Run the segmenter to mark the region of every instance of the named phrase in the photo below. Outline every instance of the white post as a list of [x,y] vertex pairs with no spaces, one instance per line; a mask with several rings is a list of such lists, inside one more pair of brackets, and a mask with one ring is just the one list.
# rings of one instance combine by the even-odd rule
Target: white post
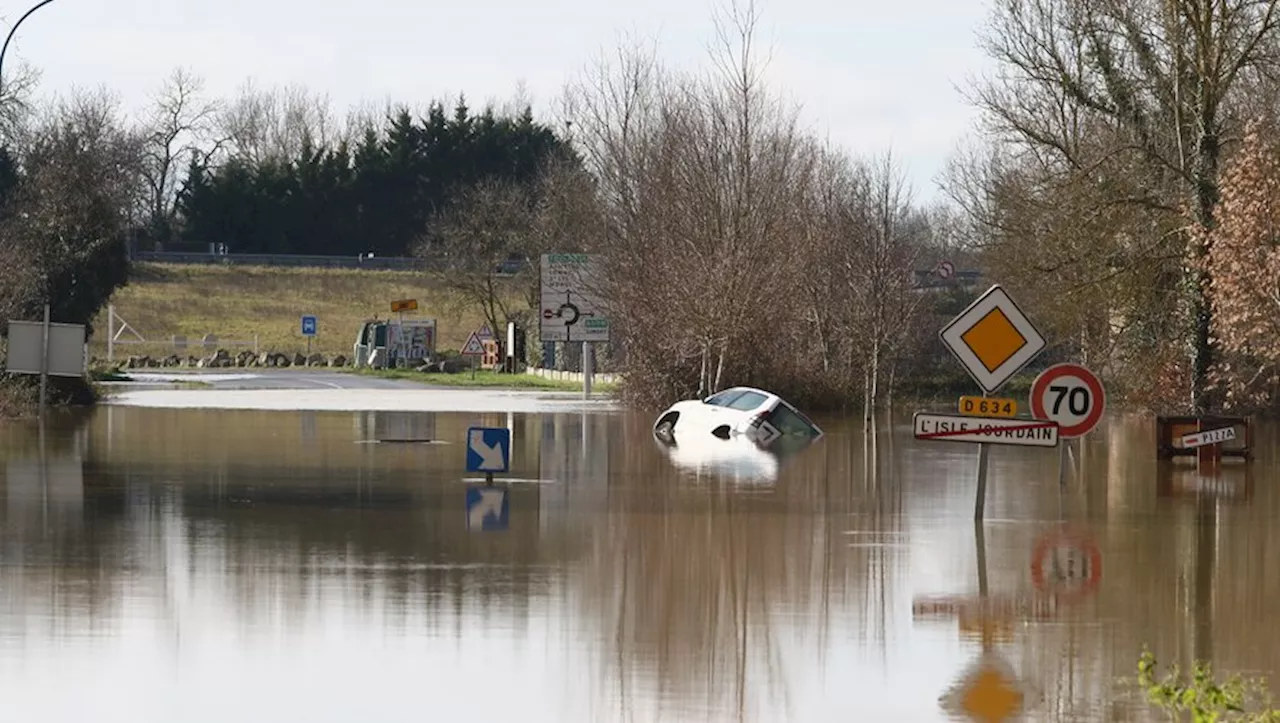
[[583,363],[583,398],[586,399],[590,397],[592,385],[593,369],[593,350],[590,342],[584,341],[582,353]]
[[39,401],[39,410],[41,419],[43,419],[46,404],[47,388],[49,347],[50,325],[50,305],[45,303],[43,312],[41,367]]
[[108,329],[107,356],[108,362],[112,362],[114,359],[115,321],[114,304],[109,304],[108,309]]

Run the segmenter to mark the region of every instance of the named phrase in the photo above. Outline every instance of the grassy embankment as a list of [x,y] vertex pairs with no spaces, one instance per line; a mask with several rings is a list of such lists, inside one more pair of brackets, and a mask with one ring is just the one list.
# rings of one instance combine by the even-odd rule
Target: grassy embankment
[[[196,265],[138,264],[128,286],[117,291],[112,300],[118,314],[149,342],[116,346],[116,361],[138,355],[165,356],[173,353],[172,336],[181,335],[188,339],[191,354],[199,355],[199,341],[210,332],[225,342],[249,342],[248,346],[219,345],[235,354],[251,346],[256,334],[260,351],[306,352],[308,340],[300,332],[300,317],[305,314],[317,315],[319,335],[312,340],[312,351],[330,356],[341,354],[349,357],[361,321],[376,316],[388,318],[391,300],[417,298],[419,311],[406,314],[406,318],[436,318],[439,351],[457,350],[484,321],[481,311],[444,287],[430,273],[341,269]],[[451,374],[424,374],[406,370],[364,371],[360,373],[440,385],[565,390],[581,390],[581,383],[486,372]],[[107,314],[105,308],[94,322],[95,334],[90,347],[91,356],[106,358]],[[518,307],[523,304],[520,288],[508,289],[510,302]],[[610,385],[594,385],[601,392],[609,391]],[[119,339],[137,339],[126,331]]]

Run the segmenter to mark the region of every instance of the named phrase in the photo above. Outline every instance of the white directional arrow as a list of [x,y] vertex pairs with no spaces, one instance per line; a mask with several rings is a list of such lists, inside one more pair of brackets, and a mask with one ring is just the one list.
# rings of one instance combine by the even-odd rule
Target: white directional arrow
[[501,470],[504,466],[504,459],[502,447],[500,443],[491,446],[485,443],[483,432],[479,430],[474,430],[470,432],[469,445],[471,449],[482,458],[480,471]]
[[502,504],[505,496],[505,490],[499,489],[480,489],[481,501],[469,510],[469,526],[476,528],[482,527],[485,518],[491,514],[495,517],[500,517]]

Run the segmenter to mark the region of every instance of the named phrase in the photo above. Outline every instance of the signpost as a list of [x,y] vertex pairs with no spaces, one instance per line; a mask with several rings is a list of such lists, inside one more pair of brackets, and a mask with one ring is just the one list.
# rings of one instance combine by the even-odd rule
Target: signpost
[[1095,542],[1082,534],[1062,530],[1045,535],[1038,540],[1033,550],[1031,564],[1032,580],[1037,590],[1065,602],[1078,601],[1096,592],[1102,573],[1101,553]]
[[460,351],[460,354],[471,359],[472,377],[474,379],[479,358],[485,354],[485,348],[483,339],[479,332],[489,328],[486,326],[470,335]]
[[[1033,383],[1029,398],[1033,416],[1039,419],[1049,419],[1059,423],[1061,436],[1065,439],[1079,438],[1093,430],[1101,420],[1105,411],[1106,397],[1101,381],[1092,371],[1078,364],[1064,363],[1051,366],[1039,374]],[[1066,483],[1069,449],[1065,446],[1060,453],[1059,476],[1060,486]]]
[[1224,427],[1215,429],[1195,432],[1183,435],[1179,438],[1183,446],[1193,448],[1235,440],[1236,436],[1234,427]]
[[917,439],[977,443],[1001,444],[1018,446],[1057,447],[1060,428],[1055,422],[1042,420],[979,417],[925,413],[916,413],[913,418],[914,434]]
[[476,333],[472,333],[468,338],[466,342],[459,353],[466,356],[479,356],[484,354],[484,348],[482,339]]
[[[943,343],[975,380],[987,397],[996,392],[1046,347],[1045,339],[1001,286],[993,285],[938,333]],[[1057,446],[1057,425],[1043,427],[1041,420],[1015,420],[1002,417],[971,419],[991,427],[1012,424],[1003,428],[999,436],[971,436],[964,426],[938,415],[916,415],[916,437],[922,439],[978,442],[977,487],[975,503],[975,520],[982,520],[984,512],[989,449],[986,442],[1040,446]]]
[[940,333],[942,341],[976,381],[987,395],[993,394],[1045,348],[1046,341],[1000,285],[994,285],[950,322]]
[[316,316],[312,315],[305,315],[301,317],[301,334],[307,338],[307,351],[309,356],[311,352],[311,342],[313,337],[317,336],[318,328],[318,321]]
[[608,342],[610,338],[610,324],[600,296],[600,289],[604,279],[595,258],[587,254],[543,254],[540,265],[540,334],[543,342],[582,342],[583,398],[590,396],[593,373],[592,342]]
[[959,398],[958,409],[961,414],[968,415],[1012,418],[1016,416],[1018,407],[1015,399],[1001,398],[992,398],[973,396],[963,396]]
[[483,485],[469,485],[466,493],[467,529],[498,530],[507,529],[509,514],[509,492],[507,488],[494,486],[494,473],[508,473],[510,464],[511,430],[504,428],[470,427],[467,432],[466,468],[469,473],[484,472],[486,480]]
[[418,309],[418,304],[416,299],[406,299],[402,300],[391,301],[391,313],[402,313],[406,311],[413,311]]
[[1035,378],[1030,394],[1030,403],[1033,416],[1039,419],[1049,419],[1059,423],[1061,437],[1066,438],[1078,438],[1088,433],[1098,425],[1105,411],[1105,392],[1097,376],[1081,365],[1065,363],[1049,367]]
[[17,374],[40,375],[39,409],[42,416],[46,405],[48,376],[84,377],[87,365],[86,330],[84,325],[76,324],[54,323],[50,322],[50,306],[45,304],[42,322],[10,320],[6,361],[6,372]]
[[468,429],[467,444],[467,456],[466,460],[468,472],[484,472],[491,485],[493,473],[505,473],[509,471],[509,461],[511,433],[507,428],[494,428],[472,427]]

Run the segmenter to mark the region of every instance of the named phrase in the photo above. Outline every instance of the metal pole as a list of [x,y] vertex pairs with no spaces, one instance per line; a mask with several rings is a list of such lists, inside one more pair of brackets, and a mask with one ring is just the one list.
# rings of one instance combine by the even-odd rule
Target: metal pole
[[114,305],[112,304],[108,306],[108,329],[107,356],[108,362],[112,362],[114,358],[115,317]]
[[46,303],[43,309],[41,367],[39,398],[39,409],[40,419],[43,420],[45,411],[47,391],[48,365],[50,326],[50,305]]
[[1071,440],[1064,439],[1060,441],[1059,452],[1059,482],[1060,488],[1066,486],[1068,473],[1069,461],[1069,455]]
[[[989,445],[985,443],[979,443],[977,468],[976,472],[977,480],[977,485],[974,516],[975,522],[980,522],[984,519],[987,478]],[[983,399],[988,396],[984,390]]]
[[37,10],[53,1],[51,0],[43,0],[24,13],[12,27],[2,47],[0,47],[0,87],[2,87],[3,81],[3,62],[11,40],[21,24],[32,14]]
[[583,398],[588,399],[591,395],[593,371],[593,350],[590,342],[584,341],[582,354],[583,358]]

